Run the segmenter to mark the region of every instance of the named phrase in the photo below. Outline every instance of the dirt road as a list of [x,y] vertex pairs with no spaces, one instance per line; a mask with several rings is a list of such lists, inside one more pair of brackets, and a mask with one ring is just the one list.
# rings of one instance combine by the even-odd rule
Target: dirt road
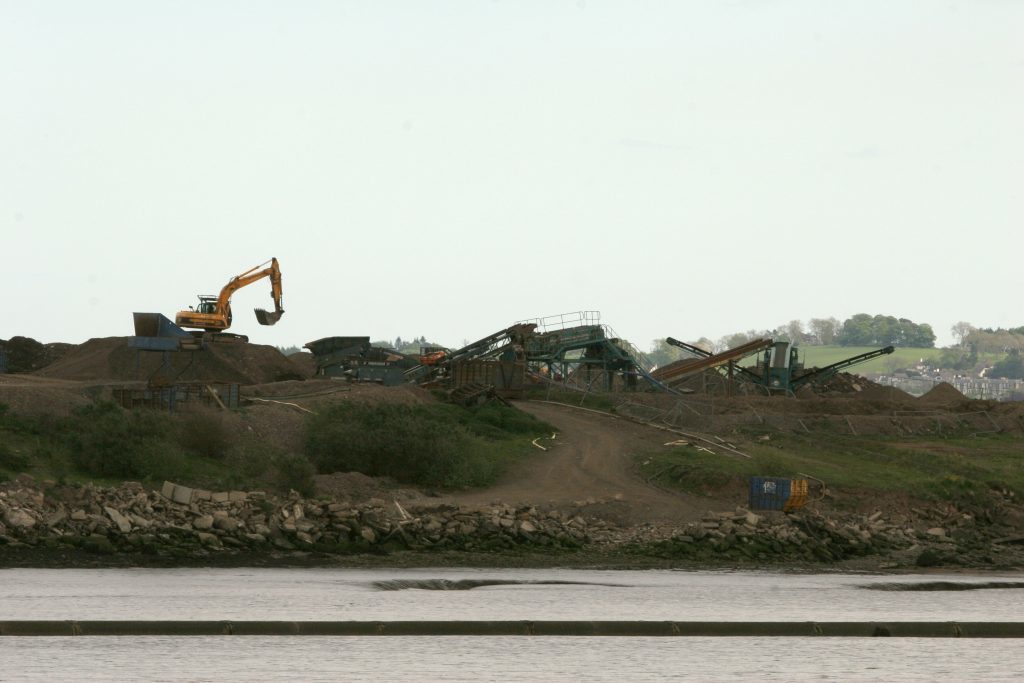
[[612,521],[631,524],[642,523],[680,522],[696,519],[707,510],[720,508],[725,502],[661,490],[646,483],[638,473],[635,456],[663,448],[670,435],[660,431],[624,420],[552,404],[528,401],[516,403],[517,407],[557,427],[557,437],[552,441],[545,438],[538,442],[549,449],[510,468],[496,485],[487,489],[451,496],[460,505],[483,505],[499,501],[510,505],[525,504],[538,506],[579,507],[589,514],[598,514]]

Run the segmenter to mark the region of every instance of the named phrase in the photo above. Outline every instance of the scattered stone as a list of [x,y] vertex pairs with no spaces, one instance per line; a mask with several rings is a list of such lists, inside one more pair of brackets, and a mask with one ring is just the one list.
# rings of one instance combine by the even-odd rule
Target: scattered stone
[[233,532],[239,528],[240,522],[233,518],[226,516],[219,516],[215,515],[213,519],[213,524],[214,528],[224,531]]
[[172,494],[171,499],[174,502],[186,505],[190,504],[192,500],[193,489],[175,484]]
[[105,505],[104,510],[117,527],[121,533],[127,533],[131,531],[131,524],[129,520],[117,510]]
[[[488,550],[574,548],[585,545],[631,553],[716,563],[831,562],[871,556],[903,567],[960,564],[978,566],[1007,563],[1007,558],[1018,551],[1012,525],[992,526],[979,511],[953,508],[923,510],[925,515],[896,516],[886,522],[878,511],[865,515],[846,513],[826,516],[807,509],[798,513],[756,514],[743,507],[727,512],[708,512],[701,521],[678,525],[645,525],[625,529],[586,516],[583,512],[546,511],[531,507],[516,508],[498,503],[480,508],[464,509],[445,504],[429,508],[305,500],[295,493],[284,499],[235,492],[211,492],[208,498],[199,490],[166,482],[157,493],[132,482],[111,488],[90,486],[68,487],[44,497],[38,484],[28,480],[0,485],[0,543],[26,545],[68,544],[95,553],[142,552],[178,557],[205,557],[212,551],[231,553],[247,549],[310,552],[376,552],[375,546],[398,544],[409,549]],[[999,520],[1011,519],[1014,508],[993,513]],[[168,500],[185,500],[184,490],[190,503],[169,504]]]
[[218,547],[222,545],[220,540],[215,534],[204,532],[197,532],[196,534],[201,544],[205,546]]
[[193,528],[197,530],[206,531],[212,528],[214,521],[214,516],[206,514],[205,515],[201,515],[192,520],[191,524]]
[[33,528],[36,524],[37,520],[30,514],[26,511],[19,508],[10,508],[5,511],[3,519],[6,524],[11,527],[25,530]]

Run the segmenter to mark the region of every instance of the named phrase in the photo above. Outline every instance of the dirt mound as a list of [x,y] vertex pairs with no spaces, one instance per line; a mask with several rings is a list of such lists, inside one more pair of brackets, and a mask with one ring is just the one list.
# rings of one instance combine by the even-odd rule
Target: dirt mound
[[300,352],[287,356],[288,360],[297,366],[299,373],[304,377],[313,377],[316,372],[316,360],[312,353]]
[[954,387],[945,381],[936,385],[930,390],[917,399],[919,403],[933,406],[950,404],[968,400],[965,396]]
[[393,505],[392,501],[407,502],[419,501],[425,497],[418,492],[410,489],[403,489],[390,479],[370,476],[356,472],[340,472],[331,474],[314,476],[317,495],[328,497],[336,501],[347,501],[354,504],[365,503],[373,499],[382,499],[387,506]]
[[0,351],[5,352],[8,358],[8,373],[27,373],[39,370],[55,362],[75,346],[65,343],[57,343],[43,344],[34,339],[21,336],[15,336],[7,340],[0,340]]
[[242,397],[270,401],[294,403],[308,409],[319,410],[318,406],[324,406],[339,402],[352,401],[375,403],[397,403],[411,405],[430,403],[437,401],[429,391],[416,385],[408,384],[389,387],[374,384],[350,383],[339,378],[315,378],[302,381],[285,381],[249,386],[242,391]]
[[815,384],[815,391],[819,393],[844,394],[858,393],[871,388],[880,386],[872,381],[859,375],[848,373],[838,373],[825,380]]
[[856,399],[878,403],[886,403],[911,406],[915,404],[917,399],[896,387],[877,385],[872,385],[856,394]]
[[47,415],[66,416],[78,408],[89,404],[98,398],[110,398],[108,389],[88,385],[81,383],[41,378],[30,375],[0,375],[0,404],[6,404],[15,414],[34,416]]
[[299,367],[283,355],[275,347],[246,343],[208,343],[204,351],[167,353],[168,367],[163,367],[164,353],[139,351],[128,346],[128,337],[92,338],[67,352],[60,360],[37,372],[37,376],[69,380],[88,381],[102,380],[121,381],[145,380],[158,373],[180,382],[205,381],[226,383],[257,384],[292,379],[302,379],[304,375]]

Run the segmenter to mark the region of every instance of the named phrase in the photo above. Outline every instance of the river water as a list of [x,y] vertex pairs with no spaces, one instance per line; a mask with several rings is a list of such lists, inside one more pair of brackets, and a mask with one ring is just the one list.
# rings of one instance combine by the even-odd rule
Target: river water
[[[740,572],[450,569],[395,570],[305,569],[0,569],[0,619],[275,620],[559,620],[802,621],[1024,621],[1024,588],[941,591],[870,590],[939,580],[963,584],[1022,584],[1022,576],[799,574]],[[613,681],[676,678],[699,680],[1015,680],[1024,679],[1024,643],[1014,639],[809,638],[447,637],[168,637],[0,638],[0,680],[151,680],[155,681],[294,680],[458,681],[557,680]],[[413,586],[438,586],[438,580],[525,582],[482,586],[467,590],[428,590]]]

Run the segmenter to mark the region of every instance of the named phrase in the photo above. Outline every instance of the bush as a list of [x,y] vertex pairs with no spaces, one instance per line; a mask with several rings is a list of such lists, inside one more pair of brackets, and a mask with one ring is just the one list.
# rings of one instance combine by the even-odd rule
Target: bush
[[528,434],[534,437],[551,433],[555,428],[527,413],[497,401],[491,401],[480,406],[467,409],[461,409],[453,406],[449,407],[459,412],[459,422],[476,435],[491,439],[507,439],[514,436]]
[[273,478],[270,483],[281,491],[293,490],[306,497],[312,496],[315,490],[315,479],[316,469],[312,463],[302,455],[291,453],[282,453],[273,459]]
[[24,472],[28,467],[30,463],[29,457],[22,453],[17,452],[6,443],[0,443],[0,469],[4,469],[16,473]]
[[316,468],[306,457],[300,454],[289,453],[255,438],[250,438],[234,447],[228,452],[225,463],[232,473],[227,482],[230,487],[246,487],[255,484],[268,487],[283,493],[294,490],[305,496],[314,494]]
[[202,411],[181,414],[178,418],[178,443],[186,450],[200,456],[213,459],[223,459],[229,448],[228,434],[221,414]]
[[69,450],[72,464],[88,473],[104,476],[142,478],[167,469],[161,459],[173,458],[176,450],[167,442],[171,427],[166,416],[145,411],[130,413],[110,402],[99,402],[79,409],[63,423],[63,442]]
[[481,485],[493,480],[497,471],[494,459],[489,457],[484,446],[461,425],[457,414],[449,411],[447,406],[374,405],[347,403],[335,407],[311,419],[307,440],[307,454],[319,472],[356,471],[372,476],[389,476],[399,481],[430,486],[464,486]]
[[267,481],[271,474],[274,458],[279,455],[279,450],[273,446],[251,435],[238,443],[227,452],[225,463],[232,474],[231,483],[232,487],[243,487],[254,481]]
[[39,432],[37,424],[38,420],[21,416],[14,413],[7,404],[0,403],[0,431],[6,431],[16,433],[34,434]]

